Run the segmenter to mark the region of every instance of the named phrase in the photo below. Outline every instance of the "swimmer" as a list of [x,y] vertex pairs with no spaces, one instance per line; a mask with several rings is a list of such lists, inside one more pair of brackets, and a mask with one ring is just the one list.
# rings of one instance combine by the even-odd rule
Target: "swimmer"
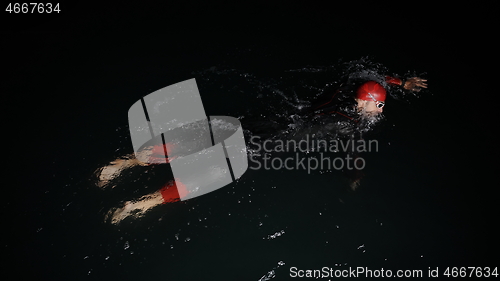
[[[355,93],[344,99],[349,92],[345,89],[340,89],[331,97],[330,101],[318,107],[314,107],[314,117],[325,115],[334,115],[344,119],[353,124],[354,131],[367,131],[371,128],[371,124],[377,123],[381,118],[386,99],[387,92],[382,84],[374,81],[367,81],[358,87]],[[140,218],[153,208],[163,204],[179,201],[189,194],[187,186],[194,191],[191,187],[200,185],[199,181],[214,180],[225,171],[213,171],[208,175],[201,175],[190,182],[181,183],[178,179],[170,181],[157,191],[151,193],[123,203],[120,207],[110,209],[105,216],[105,221],[117,225],[127,218]],[[105,188],[112,187],[111,183],[125,172],[134,167],[141,166],[148,166],[163,163],[169,163],[177,157],[181,157],[191,149],[176,147],[172,144],[147,146],[135,154],[125,155],[96,170],[98,187]],[[405,81],[392,77],[386,77],[386,85],[397,86],[409,91],[419,92],[423,88],[427,88],[427,80],[417,77],[410,78]],[[351,183],[351,188],[356,189],[360,184],[362,173],[356,173]],[[341,127],[333,125],[332,130],[341,133]],[[345,136],[353,136],[353,130],[346,130]],[[323,127],[335,123],[329,120],[330,124],[319,122]],[[336,95],[342,98],[340,104],[335,99]],[[165,151],[169,152],[169,157],[165,157]],[[195,148],[199,145],[193,144],[190,148]]]

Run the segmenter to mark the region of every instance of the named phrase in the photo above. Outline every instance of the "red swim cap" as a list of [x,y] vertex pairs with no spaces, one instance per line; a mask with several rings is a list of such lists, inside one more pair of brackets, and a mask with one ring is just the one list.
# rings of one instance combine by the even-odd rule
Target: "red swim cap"
[[380,101],[385,101],[386,97],[386,91],[382,85],[374,81],[368,81],[361,85],[357,90],[356,98],[362,100],[373,101],[369,94],[371,94],[375,100]]

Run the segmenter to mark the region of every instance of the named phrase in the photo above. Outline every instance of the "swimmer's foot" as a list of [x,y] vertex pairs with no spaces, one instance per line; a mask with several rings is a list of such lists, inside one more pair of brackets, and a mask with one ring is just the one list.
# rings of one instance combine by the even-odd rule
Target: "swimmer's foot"
[[105,218],[105,222],[109,222],[113,224],[118,224],[125,219],[129,217],[136,219],[142,217],[151,209],[165,202],[160,192],[154,192],[154,193],[143,196],[136,200],[132,201],[126,201],[122,208],[113,208],[106,214]]
[[109,221],[112,224],[118,224],[126,218],[132,215],[133,215],[137,214],[138,209],[134,208],[134,203],[130,201],[126,201],[128,202],[125,202],[123,207],[119,208],[113,208],[109,210],[105,217],[105,221]]
[[134,158],[130,159],[117,159],[111,162],[107,165],[98,169],[97,171],[98,179],[97,186],[103,188],[107,186],[112,180],[120,176],[121,173],[125,170],[140,164],[138,160]]

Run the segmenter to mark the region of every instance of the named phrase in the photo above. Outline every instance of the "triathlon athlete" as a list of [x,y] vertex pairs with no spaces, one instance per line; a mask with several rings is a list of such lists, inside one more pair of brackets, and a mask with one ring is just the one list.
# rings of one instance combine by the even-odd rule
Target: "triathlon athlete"
[[[421,88],[427,88],[426,80],[418,77],[409,78],[405,82],[401,79],[387,76],[382,83],[373,81],[365,82],[358,86],[355,94],[351,93],[352,85],[347,85],[339,89],[330,97],[328,101],[313,107],[311,115],[322,127],[329,126],[340,136],[348,136],[352,137],[356,135],[360,137],[362,133],[370,130],[372,124],[379,120],[384,107],[387,94],[384,83],[389,87],[398,86],[402,87],[406,90],[419,92]],[[170,181],[157,191],[134,200],[125,202],[122,207],[111,209],[107,214],[105,220],[116,225],[129,216],[138,217],[143,215],[150,209],[160,204],[178,201],[188,194],[186,187],[180,181]],[[147,146],[136,155],[128,155],[112,162],[108,165],[97,170],[98,180],[97,185],[104,188],[114,179],[120,176],[123,171],[138,165],[145,166],[160,162],[154,160],[162,158],[166,161],[162,163],[168,163],[175,160],[175,155],[165,158],[163,152],[167,150],[163,145]],[[351,188],[355,189],[359,184],[361,178],[360,171],[353,171],[357,173],[352,178]],[[166,144],[170,151],[175,151],[170,144]]]

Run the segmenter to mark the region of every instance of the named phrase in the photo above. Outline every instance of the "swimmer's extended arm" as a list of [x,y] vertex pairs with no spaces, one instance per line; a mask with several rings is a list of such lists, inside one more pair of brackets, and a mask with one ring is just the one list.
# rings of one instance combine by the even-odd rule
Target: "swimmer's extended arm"
[[402,79],[394,77],[388,76],[386,76],[386,83],[390,85],[394,85],[401,86],[403,85],[403,83]]
[[403,87],[404,89],[413,91],[418,92],[422,89],[420,88],[427,88],[427,81],[428,80],[417,77],[411,77],[413,78],[408,78],[405,82]]
[[405,82],[402,79],[394,77],[386,76],[386,81],[389,85],[393,85],[402,86],[404,89],[412,91],[418,92],[423,88],[427,88],[427,81],[428,80],[417,77],[408,78]]

